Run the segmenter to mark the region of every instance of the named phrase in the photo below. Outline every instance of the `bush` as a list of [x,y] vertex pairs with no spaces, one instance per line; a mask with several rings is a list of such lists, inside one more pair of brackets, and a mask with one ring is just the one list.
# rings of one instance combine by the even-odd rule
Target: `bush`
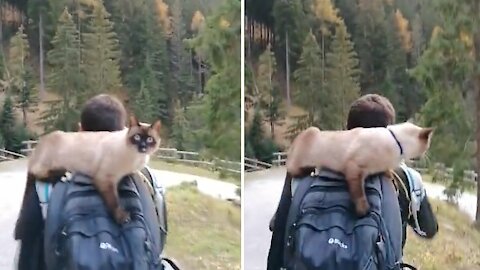
[[35,138],[35,136],[31,133],[22,125],[19,125],[14,128],[13,135],[12,139],[10,141],[10,145],[8,145],[7,150],[13,151],[14,152],[21,153],[21,149],[23,149],[23,145],[22,142],[26,140],[30,140]]

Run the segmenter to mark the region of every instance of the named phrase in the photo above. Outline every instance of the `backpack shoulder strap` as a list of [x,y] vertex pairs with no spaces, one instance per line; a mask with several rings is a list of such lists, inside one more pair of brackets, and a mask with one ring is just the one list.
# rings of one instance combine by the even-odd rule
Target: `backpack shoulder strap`
[[44,253],[45,263],[48,269],[55,269],[57,261],[56,255],[57,241],[57,237],[62,225],[64,216],[63,210],[66,202],[68,190],[72,185],[73,183],[69,181],[60,181],[51,188],[50,197],[48,203],[48,211],[46,211],[43,243],[44,249]]
[[291,243],[292,237],[290,234],[291,228],[296,226],[295,221],[297,220],[300,210],[300,205],[308,190],[311,186],[315,178],[310,176],[304,178],[296,180],[292,178],[291,183],[294,181],[299,181],[298,185],[293,196],[291,205],[288,213],[285,231],[284,242],[284,262],[288,262],[291,256],[289,250]]
[[159,208],[157,196],[155,190],[152,186],[152,182],[142,172],[138,171],[131,175],[134,181],[133,181],[138,191],[140,199],[143,209],[145,219],[153,240],[157,249],[158,255],[160,255],[163,249],[165,240],[163,236],[166,232],[165,226],[162,223],[162,216],[166,213],[160,211],[164,210]]

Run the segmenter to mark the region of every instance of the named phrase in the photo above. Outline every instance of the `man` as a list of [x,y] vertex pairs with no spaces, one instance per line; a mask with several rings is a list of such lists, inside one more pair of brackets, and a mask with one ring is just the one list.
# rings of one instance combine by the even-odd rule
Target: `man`
[[[48,202],[55,198],[49,198],[49,194],[56,194],[51,190],[56,188],[48,184],[37,182],[36,189],[26,195],[22,203],[22,207],[15,229],[15,239],[19,241],[18,264],[17,266],[19,270],[37,269],[38,270],[47,269],[45,261],[44,246],[44,237],[45,219],[47,210]],[[124,128],[126,121],[126,112],[122,103],[114,97],[102,94],[94,97],[87,101],[81,113],[81,121],[79,124],[79,131],[116,131]],[[139,185],[138,190],[139,196],[148,204],[144,209],[144,213],[146,222],[156,229],[152,233],[159,250],[162,251],[166,233],[166,209],[164,204],[161,206],[156,206],[151,194],[143,185]],[[161,189],[152,174],[145,168],[142,173],[157,191]],[[164,195],[160,190],[159,196]],[[165,224],[161,224],[163,220]],[[36,192],[39,190],[43,192]]]
[[[398,168],[394,172],[394,182],[398,192],[398,200],[400,207],[402,223],[402,251],[406,242],[407,230],[407,224],[411,226],[416,234],[424,238],[433,238],[438,231],[438,224],[427,197],[420,174],[414,170],[403,164]],[[356,100],[351,106],[347,121],[347,129],[352,129],[358,127],[385,127],[395,123],[395,111],[393,106],[389,100],[382,96],[374,94],[368,94]]]
[[[385,209],[383,218],[391,239],[402,239],[403,241],[394,241],[393,248],[396,258],[401,259],[403,247],[405,243],[406,235],[406,224],[415,225],[415,231],[423,237],[433,237],[438,230],[438,226],[421,183],[421,179],[418,176],[409,178],[416,183],[416,187],[423,196],[419,196],[420,202],[415,205],[409,203],[411,200],[410,186],[407,174],[413,175],[408,167],[406,174],[402,174],[403,170],[401,169],[396,170],[398,177],[398,185],[391,182],[385,185],[383,197],[385,201],[383,205]],[[370,94],[361,97],[353,103],[350,109],[347,122],[347,129],[352,129],[358,127],[370,128],[371,127],[385,127],[395,122],[395,111],[391,103],[384,97],[374,94]],[[284,260],[284,249],[287,217],[292,201],[292,197],[295,193],[295,186],[289,186],[289,183],[285,183],[277,210],[270,223],[270,230],[273,230],[267,265],[267,270],[278,270],[283,266]],[[403,187],[397,195],[396,187],[399,185]],[[415,219],[411,213],[415,213]],[[414,212],[410,207],[414,207]]]

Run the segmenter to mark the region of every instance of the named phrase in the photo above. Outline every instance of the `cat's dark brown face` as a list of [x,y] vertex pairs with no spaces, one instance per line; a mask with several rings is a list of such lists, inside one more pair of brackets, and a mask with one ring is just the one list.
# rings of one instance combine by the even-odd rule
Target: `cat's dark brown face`
[[143,153],[150,154],[154,152],[158,147],[160,143],[160,132],[161,124],[160,120],[155,121],[152,125],[148,126],[141,125],[133,115],[130,119],[130,124],[129,129],[127,134],[128,142],[135,146],[139,153]]

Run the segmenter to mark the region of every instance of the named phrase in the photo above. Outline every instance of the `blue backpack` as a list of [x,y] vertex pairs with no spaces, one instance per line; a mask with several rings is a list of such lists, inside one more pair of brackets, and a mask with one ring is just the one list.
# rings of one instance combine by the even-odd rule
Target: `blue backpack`
[[358,218],[355,213],[345,181],[329,177],[329,173],[322,172],[320,176],[306,177],[299,181],[297,189],[293,196],[292,203],[288,214],[284,250],[284,269],[293,270],[332,270],[336,269],[349,270],[394,270],[401,269],[400,258],[396,258],[392,243],[382,215],[382,176],[371,176],[365,184],[367,199],[370,204],[370,211],[364,218]]
[[[123,225],[118,225],[112,218],[95,188],[91,185],[88,177],[80,174],[75,174],[69,181],[57,183],[52,192],[48,208],[44,236],[45,258],[47,269],[56,270],[72,270],[76,269],[89,270],[151,270],[178,269],[171,261],[162,259],[161,254],[165,242],[166,232],[166,219],[161,225],[155,211],[159,211],[146,194],[150,194],[141,179],[133,175],[124,178],[119,186],[120,204],[131,213],[131,221]],[[163,211],[162,216],[166,213],[164,207]],[[169,269],[165,266],[170,264]]]

